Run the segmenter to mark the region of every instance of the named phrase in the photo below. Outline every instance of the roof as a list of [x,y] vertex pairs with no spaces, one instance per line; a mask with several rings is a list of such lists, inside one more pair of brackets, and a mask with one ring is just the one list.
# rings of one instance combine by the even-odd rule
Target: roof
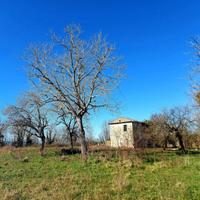
[[121,117],[119,118],[118,118],[114,120],[113,119],[110,123],[109,121],[109,125],[114,124],[128,123],[131,123],[135,121],[135,120],[128,118]]
[[134,123],[141,124],[147,126],[148,126],[148,124],[144,122],[137,121],[130,118],[129,118],[122,117],[118,118],[109,122],[109,125],[117,124],[130,123]]

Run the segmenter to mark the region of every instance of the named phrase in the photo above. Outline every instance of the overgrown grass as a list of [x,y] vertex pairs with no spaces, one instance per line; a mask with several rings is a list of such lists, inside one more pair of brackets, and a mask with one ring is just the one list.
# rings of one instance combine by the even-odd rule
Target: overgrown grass
[[44,200],[48,199],[63,200],[78,199],[95,200],[114,199],[121,200],[125,199],[152,200],[200,200],[200,158],[199,154],[195,153],[184,155],[179,155],[175,152],[139,151],[134,152],[127,150],[116,151],[114,150],[95,151],[91,152],[87,163],[82,161],[80,155],[59,156],[60,148],[48,148],[44,157],[39,156],[38,149],[34,148],[28,148],[26,149],[16,149],[0,150],[0,200],[20,200],[31,199]]

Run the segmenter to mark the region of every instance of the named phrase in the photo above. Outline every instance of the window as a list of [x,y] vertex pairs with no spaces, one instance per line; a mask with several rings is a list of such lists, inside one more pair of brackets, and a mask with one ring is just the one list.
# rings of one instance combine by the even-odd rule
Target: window
[[123,126],[124,132],[127,132],[127,125],[125,125]]

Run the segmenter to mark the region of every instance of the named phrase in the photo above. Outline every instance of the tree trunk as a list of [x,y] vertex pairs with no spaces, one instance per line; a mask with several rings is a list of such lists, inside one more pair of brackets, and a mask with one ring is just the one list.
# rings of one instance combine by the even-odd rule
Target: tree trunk
[[162,149],[166,150],[167,146],[167,140],[165,138],[164,144],[164,148]]
[[79,130],[80,137],[81,149],[82,156],[84,160],[87,160],[88,152],[87,145],[86,141],[84,128],[83,125],[82,117],[76,117],[76,119]]
[[176,131],[176,137],[178,138],[181,149],[182,150],[185,152],[185,146],[184,146],[182,134],[178,131]]
[[41,145],[40,152],[41,156],[44,156],[44,152],[45,142],[45,137],[43,137],[45,136],[41,137]]
[[73,150],[74,149],[73,142],[73,134],[74,133],[70,132],[70,139],[71,149]]
[[168,139],[169,141],[169,136],[166,136],[164,140],[164,148],[162,149],[166,150],[167,149]]
[[26,146],[31,146],[33,142],[32,138],[30,137],[32,136],[28,134],[26,138]]

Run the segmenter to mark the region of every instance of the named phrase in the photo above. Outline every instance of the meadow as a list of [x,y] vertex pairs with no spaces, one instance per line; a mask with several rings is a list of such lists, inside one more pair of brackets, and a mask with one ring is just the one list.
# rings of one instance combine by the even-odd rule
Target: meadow
[[39,156],[38,148],[33,147],[29,148],[9,148],[5,147],[0,150],[0,200],[24,200],[28,199],[41,200],[53,199],[58,200],[69,200],[73,199],[82,200],[107,200],[111,199],[120,200],[126,199],[133,200],[198,200],[200,199],[200,155],[198,151],[190,152],[184,155],[177,151],[147,150],[124,150],[102,149],[93,149],[89,155],[88,161],[84,162],[79,154],[73,155],[60,155],[61,148],[57,147],[50,147],[46,148],[46,153],[44,157]]

